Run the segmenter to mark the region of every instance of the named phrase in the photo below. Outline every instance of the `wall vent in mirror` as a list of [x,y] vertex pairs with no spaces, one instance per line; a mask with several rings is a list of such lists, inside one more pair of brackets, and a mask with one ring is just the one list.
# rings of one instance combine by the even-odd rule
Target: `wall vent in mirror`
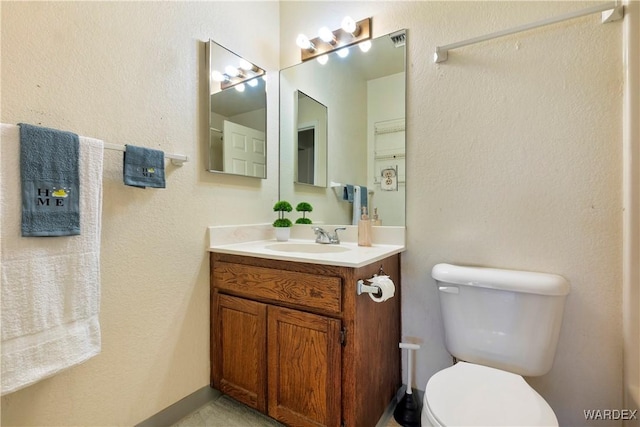
[[207,150],[208,154],[208,171],[259,178],[266,178],[266,71],[215,42],[211,39],[207,44],[207,54],[209,110]]

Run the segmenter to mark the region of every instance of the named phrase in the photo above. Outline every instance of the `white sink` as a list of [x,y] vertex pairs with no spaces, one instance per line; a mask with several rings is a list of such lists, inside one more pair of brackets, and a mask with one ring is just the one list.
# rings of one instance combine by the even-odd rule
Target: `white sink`
[[349,248],[343,246],[332,244],[304,243],[284,242],[267,245],[264,247],[267,249],[282,252],[314,253],[320,254],[325,253],[337,253],[349,251]]

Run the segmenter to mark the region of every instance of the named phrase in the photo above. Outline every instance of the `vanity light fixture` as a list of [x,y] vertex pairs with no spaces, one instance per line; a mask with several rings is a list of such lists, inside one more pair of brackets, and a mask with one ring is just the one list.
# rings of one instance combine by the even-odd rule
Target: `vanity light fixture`
[[228,76],[233,77],[235,77],[241,75],[241,73],[240,69],[235,67],[231,65],[227,65],[225,68],[225,72]]
[[310,40],[303,34],[299,34],[295,42],[301,50],[301,60],[306,61],[310,59],[318,57],[334,50],[344,51],[343,54],[348,56],[348,51],[343,48],[371,39],[371,18],[366,18],[357,22],[349,17],[345,17],[342,22],[342,27],[332,32],[327,27],[323,27],[319,30],[318,37]]
[[240,61],[239,66],[231,65],[227,65],[224,69],[224,73],[214,69],[211,73],[211,78],[213,81],[220,82],[220,88],[223,90],[232,87],[236,87],[237,91],[243,92],[245,88],[242,83],[247,82],[252,88],[258,85],[257,77],[265,77],[266,75],[264,70],[245,60],[244,61]]
[[242,58],[239,62],[239,68],[244,71],[247,72],[251,72],[256,73],[261,69],[248,61]]
[[219,82],[223,82],[229,79],[230,78],[226,75],[216,70],[213,70],[211,73],[211,78],[215,81]]
[[303,34],[299,34],[296,39],[296,43],[300,49],[305,50],[312,53],[316,51],[315,45],[309,40],[307,36]]
[[353,36],[355,37],[359,35],[361,28],[350,16],[347,16],[342,20],[341,27],[345,32],[349,33]]
[[323,42],[328,43],[334,46],[337,44],[337,39],[335,35],[331,31],[328,27],[324,26],[319,29],[318,34],[318,35]]

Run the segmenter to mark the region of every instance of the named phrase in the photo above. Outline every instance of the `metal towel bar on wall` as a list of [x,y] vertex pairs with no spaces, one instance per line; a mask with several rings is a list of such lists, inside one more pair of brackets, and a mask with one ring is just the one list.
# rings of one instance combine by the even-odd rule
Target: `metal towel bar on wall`
[[[190,161],[189,160],[188,156],[184,155],[174,154],[169,154],[165,153],[165,158],[170,159],[172,163],[177,166],[182,166],[184,162]],[[104,142],[104,148],[111,150],[122,151],[122,152],[126,151],[126,147],[123,145],[113,144]]]

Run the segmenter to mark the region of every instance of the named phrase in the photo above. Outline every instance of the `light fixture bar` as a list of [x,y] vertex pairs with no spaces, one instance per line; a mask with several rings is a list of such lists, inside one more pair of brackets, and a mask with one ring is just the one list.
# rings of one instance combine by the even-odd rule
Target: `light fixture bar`
[[356,22],[356,26],[357,30],[355,34],[350,33],[345,31],[341,28],[332,32],[336,40],[332,43],[326,42],[319,37],[310,40],[315,48],[314,50],[305,49],[301,49],[301,60],[306,61],[329,52],[359,43],[365,40],[371,39],[371,18],[366,18]]
[[221,90],[223,90],[228,88],[233,87],[241,83],[249,81],[261,76],[265,75],[265,70],[259,67],[254,65],[254,69],[247,73],[246,75],[234,77],[229,77],[231,79],[220,82],[220,86]]

